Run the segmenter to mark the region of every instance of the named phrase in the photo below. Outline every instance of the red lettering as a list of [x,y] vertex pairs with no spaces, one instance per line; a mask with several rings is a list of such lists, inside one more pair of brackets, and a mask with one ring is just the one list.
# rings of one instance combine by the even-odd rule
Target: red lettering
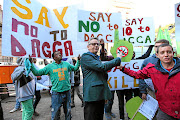
[[101,17],[104,23],[105,21],[103,15],[103,13],[99,13],[98,16],[97,22],[98,20],[99,22],[99,20]]
[[133,63],[133,68],[135,69],[139,69],[139,66],[134,67],[136,66],[134,65],[138,62],[134,62],[136,63]]
[[84,37],[84,41],[89,41],[89,37],[85,32]]
[[40,41],[37,39],[33,39],[31,40],[32,46],[32,53],[31,57],[36,57],[36,54],[35,49],[37,49],[37,51],[38,57],[42,57],[40,55]]
[[[38,29],[38,28],[34,26],[31,26],[31,37],[36,37],[37,39],[38,35],[37,37]],[[34,32],[33,33],[33,31],[34,31]],[[33,34],[34,33],[36,34]]]
[[113,71],[114,72],[115,72],[117,68],[119,70],[117,67],[117,65]]
[[141,23],[143,19],[144,18],[139,19],[138,17],[138,19],[140,23],[141,25]]
[[93,12],[92,13],[91,11],[90,16],[92,16],[92,18],[89,17],[89,20],[94,21],[97,19],[92,15],[97,13]]
[[[11,35],[11,52],[13,56],[25,56],[26,54],[26,52],[24,48],[23,47],[13,35]],[[16,48],[20,49],[19,50],[19,52],[16,51]]]
[[[73,51],[71,41],[68,41],[64,42],[64,44],[65,52],[66,56],[73,55]],[[69,52],[68,53],[68,51],[69,51]]]
[[12,31],[17,32],[18,26],[19,24],[23,26],[24,26],[25,29],[24,30],[25,35],[29,35],[29,28],[28,24],[21,22],[17,21],[16,19],[12,18]]
[[[45,47],[50,48],[50,44],[48,42],[44,42],[42,46],[42,51],[45,57],[51,58],[51,51],[50,50],[46,50],[46,52],[45,52],[44,48],[45,49]],[[46,53],[47,52],[47,53]]]
[[[126,67],[126,65],[130,64],[128,63],[127,63],[123,66]],[[127,67],[127,69],[130,69],[130,67]]]
[[112,40],[108,40],[108,37],[113,35],[108,34],[107,36],[106,34],[106,39],[107,41],[112,42]]
[[134,22],[136,25],[136,19],[133,19],[131,24],[132,26]]
[[129,22],[130,20],[131,19],[127,19],[126,22],[127,23],[129,23],[124,25],[128,26],[131,24]]
[[107,16],[108,20],[109,23],[110,21],[110,17],[112,14],[111,12],[108,16],[107,13],[104,14]]
[[63,45],[60,43],[62,42],[56,41],[53,43],[53,53],[54,51],[60,51],[60,52],[63,57],[62,49],[58,49],[56,50],[56,46],[58,45],[59,46]]

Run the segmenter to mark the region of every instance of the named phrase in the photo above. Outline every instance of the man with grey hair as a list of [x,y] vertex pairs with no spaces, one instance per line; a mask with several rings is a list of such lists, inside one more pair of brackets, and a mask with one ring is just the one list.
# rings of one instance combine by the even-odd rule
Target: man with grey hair
[[98,39],[99,38],[91,38],[88,43],[87,47],[89,51],[89,52],[83,54],[81,58],[81,64],[83,75],[83,91],[85,104],[84,111],[84,119],[87,120],[103,120],[104,109],[105,101],[110,100],[111,98],[111,93],[107,83],[108,76],[107,71],[116,66],[120,65],[121,61],[121,58],[119,54],[117,54],[117,58],[114,59],[105,63],[103,63],[101,62],[97,53],[99,49],[100,43]]

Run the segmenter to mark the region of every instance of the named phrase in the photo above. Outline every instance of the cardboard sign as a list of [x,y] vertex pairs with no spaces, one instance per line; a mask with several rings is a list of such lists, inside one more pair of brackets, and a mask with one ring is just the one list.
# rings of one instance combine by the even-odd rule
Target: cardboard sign
[[14,57],[18,56],[22,57],[23,56],[28,57],[30,54],[32,57],[45,58],[51,58],[53,51],[57,50],[61,52],[63,57],[71,57],[75,56],[77,57],[79,53],[81,53],[82,49],[81,44],[77,44],[77,31],[76,33],[77,25],[76,27],[77,21],[77,8],[74,6],[69,6],[51,10],[45,7],[40,3],[36,0],[31,1],[23,0],[19,1],[15,0],[4,0],[3,17],[3,21],[2,53],[3,56],[14,56]]
[[86,42],[87,40],[88,42],[91,37],[98,37],[99,39],[103,38],[105,43],[113,43],[114,39],[114,33],[115,29],[117,29],[119,30],[121,34],[120,35],[122,38],[122,24],[121,13],[111,13],[95,12],[80,10],[78,10],[78,41]]
[[153,18],[149,17],[144,17],[146,18],[139,18],[127,19],[123,21],[123,39],[128,41],[132,43],[134,47],[135,46],[143,46],[152,45],[154,44],[155,34],[155,30],[154,25]]
[[[108,82],[107,80],[110,89],[113,90],[131,89],[134,89],[139,87],[139,80],[132,77],[129,77],[131,76],[125,74],[115,67],[113,68],[109,71],[108,72]],[[140,70],[142,62],[144,61],[142,60],[132,60],[129,62],[122,62],[121,64],[127,68],[131,68],[129,69],[136,71]]]

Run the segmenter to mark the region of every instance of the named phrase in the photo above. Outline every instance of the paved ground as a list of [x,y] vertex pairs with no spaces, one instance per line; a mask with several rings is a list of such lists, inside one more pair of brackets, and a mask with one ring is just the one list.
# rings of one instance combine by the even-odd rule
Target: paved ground
[[[39,114],[40,112],[40,116],[36,117],[34,117],[34,120],[50,120],[51,116],[51,109],[50,107],[51,99],[48,93],[48,91],[42,91],[41,94],[41,100],[38,105],[36,110]],[[21,112],[19,111],[13,113],[9,113],[10,110],[13,109],[13,108],[15,104],[15,97],[14,95],[2,101],[2,104],[4,115],[5,120],[21,120]],[[77,95],[75,93],[75,108],[72,108],[72,120],[82,120],[84,119],[83,114],[83,108],[81,106],[81,102]],[[112,112],[116,114],[117,117],[112,120],[119,120],[119,113],[118,106],[117,97],[115,94],[115,99],[113,107]],[[64,117],[63,110],[61,110],[61,120],[64,120]],[[81,86],[81,90],[82,92],[82,88]],[[104,120],[106,120],[105,118],[104,116]]]

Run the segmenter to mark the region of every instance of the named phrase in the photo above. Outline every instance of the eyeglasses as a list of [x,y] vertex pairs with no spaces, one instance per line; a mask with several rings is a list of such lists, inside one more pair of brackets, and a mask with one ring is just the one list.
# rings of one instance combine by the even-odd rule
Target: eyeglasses
[[96,46],[94,45],[100,46],[100,43],[89,43],[89,45],[91,45]]

